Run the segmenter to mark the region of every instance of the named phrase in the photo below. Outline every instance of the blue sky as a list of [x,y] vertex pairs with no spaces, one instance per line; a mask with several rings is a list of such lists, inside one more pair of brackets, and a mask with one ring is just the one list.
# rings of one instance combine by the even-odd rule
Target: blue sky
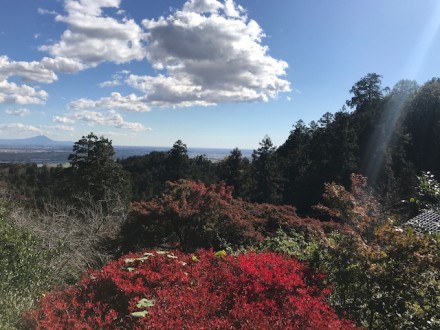
[[0,0],[0,138],[21,138],[44,134],[54,139],[75,141],[92,131],[111,139],[115,145],[170,146],[179,138],[190,147],[256,148],[266,133],[277,146],[285,141],[293,124],[301,118],[306,122],[317,120],[326,112],[337,112],[350,96],[348,92],[353,84],[368,73],[374,72],[383,76],[383,85],[391,87],[401,79],[412,79],[422,84],[433,77],[440,77],[440,2],[436,0],[278,0],[274,1],[228,0],[149,1],[129,0],[24,0],[12,1]]

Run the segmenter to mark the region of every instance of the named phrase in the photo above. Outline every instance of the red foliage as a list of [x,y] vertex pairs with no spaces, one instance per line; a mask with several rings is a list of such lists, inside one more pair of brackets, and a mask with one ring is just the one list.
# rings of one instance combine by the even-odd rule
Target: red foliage
[[164,243],[187,250],[193,250],[197,248],[221,248],[219,237],[234,246],[244,246],[263,241],[265,237],[277,231],[280,227],[286,229],[293,227],[303,231],[323,232],[329,230],[339,229],[343,231],[342,227],[335,224],[321,222],[316,220],[299,218],[293,206],[278,206],[267,204],[255,204],[232,198],[232,187],[228,187],[223,184],[206,186],[202,183],[186,180],[181,180],[174,183],[168,181],[168,187],[163,195],[150,201],[135,202],[132,206],[133,210],[131,219],[123,232],[124,242],[131,250],[152,246],[156,242]]
[[251,329],[344,329],[355,328],[352,322],[339,319],[332,309],[325,303],[325,297],[330,292],[319,285],[323,276],[312,272],[308,267],[293,259],[286,259],[274,253],[252,253],[235,256],[228,256],[223,253],[214,254],[212,251],[200,250],[194,256],[177,251],[170,252],[154,251],[129,255],[85,276],[78,285],[45,296],[40,303],[40,308],[26,315],[27,324],[38,329],[143,329],[147,328],[162,329],[184,328],[189,329],[228,329],[232,328]]

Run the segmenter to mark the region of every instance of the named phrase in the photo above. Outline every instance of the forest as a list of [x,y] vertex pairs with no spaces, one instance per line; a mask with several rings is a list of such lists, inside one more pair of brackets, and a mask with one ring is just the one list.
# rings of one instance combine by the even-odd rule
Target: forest
[[177,140],[170,150],[116,160],[111,140],[91,133],[76,142],[69,157],[69,166],[38,166],[34,164],[0,164],[0,328],[73,329],[117,328],[122,329],[205,327],[209,328],[336,329],[438,329],[440,325],[440,236],[406,227],[404,223],[427,208],[438,212],[440,205],[440,119],[440,78],[434,78],[422,85],[410,80],[401,80],[392,88],[382,86],[382,76],[371,72],[352,86],[349,99],[339,112],[323,114],[321,118],[307,124],[301,120],[295,123],[283,145],[274,146],[269,136],[264,136],[249,160],[236,148],[222,161],[212,162],[204,154],[190,159],[184,142]]

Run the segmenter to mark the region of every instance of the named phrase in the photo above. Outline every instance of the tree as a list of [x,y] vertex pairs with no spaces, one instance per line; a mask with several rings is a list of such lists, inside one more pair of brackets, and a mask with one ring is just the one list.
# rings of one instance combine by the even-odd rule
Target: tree
[[351,88],[350,93],[354,95],[351,99],[346,101],[346,104],[351,108],[356,108],[356,110],[361,110],[365,108],[375,102],[379,101],[383,96],[383,90],[381,87],[381,80],[382,76],[375,73],[370,73],[360,80]]
[[303,120],[299,120],[294,126],[286,142],[277,149],[277,154],[279,158],[284,180],[283,197],[283,202],[291,205],[295,205],[300,211],[309,206],[310,201],[308,197],[304,192],[306,177],[306,173],[311,163],[310,154],[310,145],[312,138],[312,130],[304,124]]
[[192,171],[190,159],[187,152],[187,146],[181,140],[177,140],[174,144],[172,148],[168,153],[167,163],[167,170],[168,174],[166,179],[170,181],[176,181],[180,179],[186,179],[190,177]]
[[279,166],[278,165],[276,155],[276,148],[273,144],[269,136],[266,135],[260,143],[260,147],[252,153],[252,165],[255,183],[253,196],[253,200],[258,203],[273,203],[275,204],[281,201],[281,186],[282,180]]
[[115,153],[112,145],[112,141],[107,139],[102,136],[99,139],[93,132],[88,135],[82,137],[79,141],[75,142],[73,148],[73,152],[68,157],[72,168],[79,170],[86,168],[93,164],[93,166],[97,167],[104,166],[109,162],[113,161],[113,157]]
[[121,165],[113,161],[114,151],[111,140],[102,137],[98,138],[95,134],[91,133],[83,137],[73,145],[73,153],[69,155],[70,164],[69,175],[71,196],[80,199],[86,195],[90,195],[95,202],[101,202],[105,204],[107,209],[109,201],[123,201],[128,202],[131,198],[131,185],[127,173],[123,170]]
[[348,235],[335,232],[330,236],[330,244],[322,244],[318,251],[319,257],[311,261],[312,267],[328,274],[328,280],[336,286],[330,299],[334,308],[339,312],[357,321],[359,326],[370,329],[438,329],[440,322],[438,306],[440,302],[438,269],[439,263],[438,237],[417,234],[414,230],[401,228],[393,226],[393,221],[384,214],[381,206],[367,186],[366,178],[359,175],[352,175],[352,185],[350,190],[335,184],[326,184],[326,192],[324,198],[326,206],[319,205],[318,208],[328,213],[331,217],[349,225],[354,231]]
[[415,166],[416,172],[427,171],[432,171],[434,175],[440,176],[440,78],[434,78],[422,86],[415,95],[411,102],[406,119],[405,124],[412,139],[411,143],[408,148],[409,155],[412,159]]
[[245,197],[248,189],[247,178],[249,171],[249,160],[243,157],[241,152],[238,148],[234,148],[227,157],[218,163],[219,179],[225,181],[226,185],[235,187],[233,193],[235,197]]
[[418,184],[417,182],[416,193],[417,193],[415,197],[410,198],[409,202],[414,204],[419,211],[426,210],[433,210],[439,212],[440,210],[440,183],[435,179],[433,174],[429,172],[424,172],[419,176],[417,176]]

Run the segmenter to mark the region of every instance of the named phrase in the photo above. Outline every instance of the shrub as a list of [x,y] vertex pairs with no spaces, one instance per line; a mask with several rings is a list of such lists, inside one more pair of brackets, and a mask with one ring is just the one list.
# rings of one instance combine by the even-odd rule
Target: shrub
[[350,235],[335,232],[325,241],[320,244],[319,252],[310,263],[315,269],[328,274],[328,280],[336,286],[330,297],[331,305],[340,313],[345,312],[360,325],[370,329],[438,329],[440,325],[440,280],[439,271],[440,267],[439,240],[432,236],[418,234],[411,230],[406,230],[393,226],[392,220],[386,220],[386,215],[379,213],[380,205],[368,189],[365,178],[353,174],[351,191],[347,191],[344,187],[327,183],[324,198],[327,206],[320,205],[320,209],[350,225],[354,232]]
[[53,276],[58,278],[60,282],[74,283],[90,268],[99,268],[114,258],[111,252],[110,242],[116,238],[126,217],[122,202],[119,207],[112,210],[105,209],[101,203],[95,203],[90,196],[85,196],[83,202],[76,205],[57,202],[44,204],[44,209],[30,209],[17,204],[11,206],[8,215],[9,219],[18,226],[26,229],[39,239],[41,250],[49,251],[57,250],[50,260],[50,265],[54,271]]
[[129,220],[122,231],[122,244],[125,251],[134,250],[165,244],[188,251],[192,251],[198,248],[212,248],[217,249],[224,248],[225,243],[235,248],[242,246],[248,246],[261,242],[268,236],[274,235],[278,229],[294,227],[301,231],[321,233],[336,228],[343,230],[341,226],[334,223],[325,223],[311,219],[302,219],[297,215],[294,206],[276,206],[268,204],[259,204],[246,202],[232,197],[232,187],[228,187],[224,184],[206,186],[202,183],[186,180],[180,180],[176,183],[168,182],[166,190],[163,195],[148,201],[136,202],[132,204],[133,211]]
[[19,314],[25,310],[34,307],[36,301],[44,291],[48,290],[53,281],[52,272],[49,266],[49,262],[52,257],[51,253],[41,249],[41,242],[31,232],[16,225],[10,221],[3,205],[3,201],[0,201],[0,329],[9,329],[14,328],[17,324]]
[[65,290],[46,295],[41,301],[39,309],[28,314],[26,318],[28,326],[40,329],[85,329],[108,328],[114,329],[177,328],[192,328],[223,329],[230,328],[253,329],[284,329],[288,328],[317,329],[345,329],[354,327],[350,321],[339,319],[331,308],[324,302],[329,290],[320,287],[323,275],[315,273],[303,264],[293,259],[286,259],[275,253],[251,253],[231,256],[222,251],[215,253],[205,250],[198,250],[195,255],[178,252],[150,251],[128,255],[111,263],[99,270],[89,273],[75,286],[70,287]]

